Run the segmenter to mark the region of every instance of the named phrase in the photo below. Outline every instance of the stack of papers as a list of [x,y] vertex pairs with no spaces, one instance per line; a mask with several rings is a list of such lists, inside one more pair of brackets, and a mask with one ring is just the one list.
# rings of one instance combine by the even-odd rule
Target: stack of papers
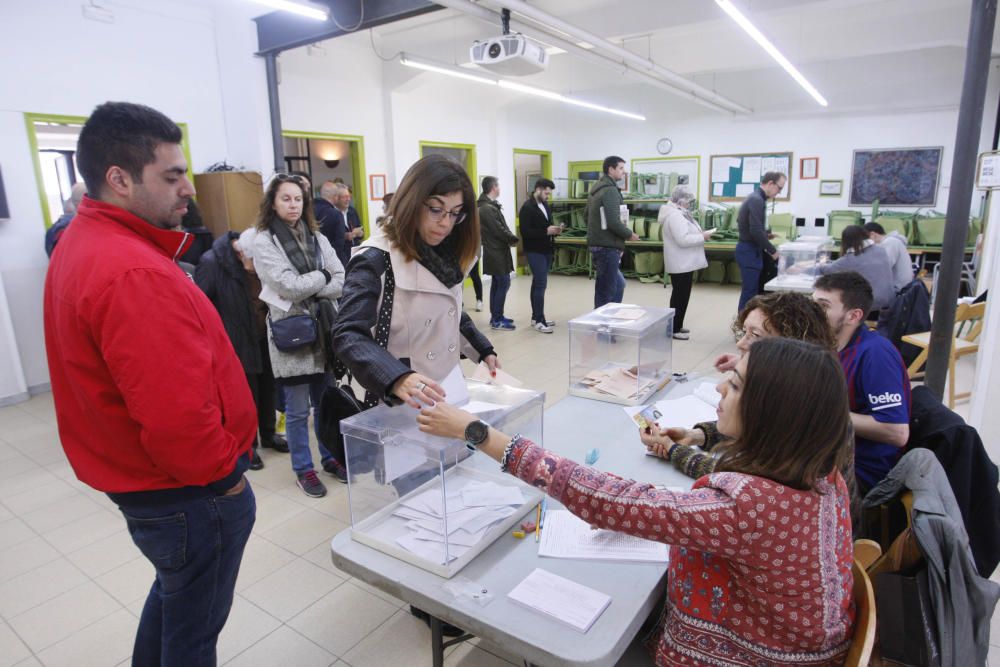
[[446,500],[442,501],[441,488],[434,488],[403,498],[393,514],[405,520],[408,533],[395,539],[397,544],[408,551],[433,562],[443,563],[459,557],[480,541],[492,527],[514,513],[526,501],[520,487],[488,481],[469,480],[448,486]]
[[623,408],[628,416],[638,425],[643,428],[649,426],[651,421],[662,428],[672,427],[692,428],[695,424],[706,421],[715,421],[717,417],[716,408],[721,397],[716,390],[714,384],[706,382],[699,385],[692,394],[674,399],[665,399],[650,405]]
[[542,612],[560,621],[581,632],[586,633],[597,619],[611,603],[611,596],[541,569],[536,569],[507,595],[510,599],[529,608]]
[[649,390],[656,382],[655,377],[641,380],[633,368],[631,369],[615,368],[604,370],[595,370],[588,373],[580,380],[580,384],[594,392],[613,396],[622,399],[633,399]]
[[600,529],[595,530],[586,522],[565,510],[554,511],[550,510],[546,515],[539,548],[539,556],[559,558],[626,561],[658,562],[666,563],[668,559],[668,549],[666,544],[647,540],[616,531]]

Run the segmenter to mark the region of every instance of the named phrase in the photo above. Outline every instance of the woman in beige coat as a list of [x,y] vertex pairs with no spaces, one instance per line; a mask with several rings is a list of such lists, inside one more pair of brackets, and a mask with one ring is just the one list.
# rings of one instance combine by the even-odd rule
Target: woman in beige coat
[[712,230],[703,231],[688,211],[689,204],[694,200],[694,196],[686,185],[678,185],[672,192],[671,201],[660,208],[658,219],[662,226],[663,236],[663,249],[665,269],[670,277],[671,287],[670,307],[675,309],[673,335],[675,339],[688,340],[690,332],[684,326],[684,320],[691,293],[694,271],[705,268],[708,264],[704,249],[705,241],[711,237]]

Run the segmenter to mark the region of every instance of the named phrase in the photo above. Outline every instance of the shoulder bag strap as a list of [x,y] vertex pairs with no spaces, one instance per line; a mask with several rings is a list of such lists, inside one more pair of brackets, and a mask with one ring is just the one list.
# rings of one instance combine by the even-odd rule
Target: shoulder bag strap
[[[384,281],[382,297],[374,333],[374,340],[382,349],[387,349],[391,323],[395,288],[394,275],[389,253],[382,250],[382,255],[385,262]],[[381,397],[367,390],[364,402],[364,408],[368,409],[377,405]]]

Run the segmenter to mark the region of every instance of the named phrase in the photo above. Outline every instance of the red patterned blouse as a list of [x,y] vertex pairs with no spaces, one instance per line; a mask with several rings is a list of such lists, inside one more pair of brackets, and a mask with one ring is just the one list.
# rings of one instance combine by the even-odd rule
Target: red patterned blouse
[[851,567],[853,552],[848,492],[839,471],[819,483],[819,491],[799,491],[761,477],[737,473],[715,473],[698,479],[689,493],[666,491],[577,464],[522,439],[513,445],[506,460],[506,470],[559,500],[576,515],[595,525],[671,544],[667,599],[654,656],[657,665],[842,665],[853,633],[854,617]]

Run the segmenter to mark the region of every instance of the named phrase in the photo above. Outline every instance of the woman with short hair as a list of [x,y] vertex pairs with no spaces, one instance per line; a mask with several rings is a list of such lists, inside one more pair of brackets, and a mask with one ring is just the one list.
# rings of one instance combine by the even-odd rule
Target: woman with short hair
[[690,336],[689,330],[683,326],[691,294],[694,272],[708,266],[704,248],[705,242],[711,237],[712,231],[702,230],[689,211],[689,207],[695,196],[686,185],[677,185],[671,194],[671,201],[660,207],[658,218],[663,234],[663,252],[665,269],[670,276],[671,292],[669,306],[675,310],[673,325],[673,338],[687,341]]

